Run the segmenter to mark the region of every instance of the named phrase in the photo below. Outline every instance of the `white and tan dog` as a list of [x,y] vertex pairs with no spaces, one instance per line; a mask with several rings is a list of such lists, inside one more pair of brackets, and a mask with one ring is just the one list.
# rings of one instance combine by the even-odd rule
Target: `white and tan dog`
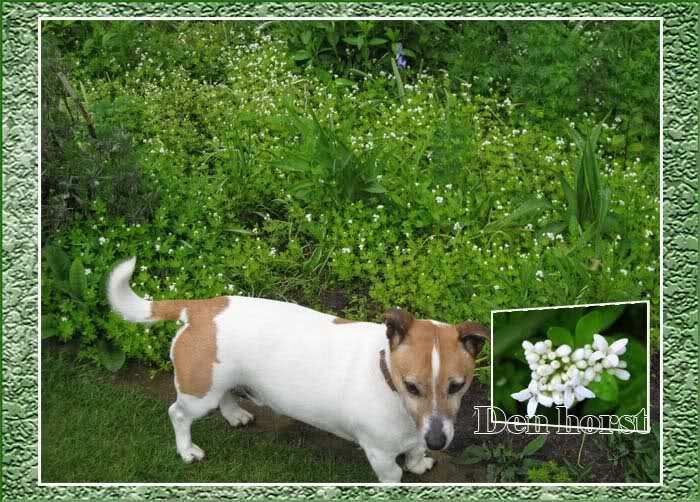
[[177,451],[186,463],[202,459],[205,453],[191,441],[190,427],[193,421],[217,407],[232,426],[246,425],[254,417],[238,404],[230,391],[235,387],[244,386],[256,400],[278,412],[359,444],[364,450],[380,482],[400,482],[403,473],[396,461],[398,454],[406,453],[405,469],[420,475],[433,466],[433,459],[425,456],[426,448],[437,450],[447,447],[454,436],[454,422],[462,397],[470,386],[475,371],[475,359],[488,337],[487,329],[476,322],[465,322],[456,326],[427,320],[418,320],[405,310],[393,309],[385,314],[385,324],[348,321],[294,304],[257,298],[231,296],[200,300],[147,301],[137,296],[128,285],[137,259],[133,258],[116,266],[109,277],[108,294],[111,307],[129,321],[142,323],[163,320],[180,320],[185,323],[173,339],[170,355],[175,371],[176,402],[168,410],[175,431]]

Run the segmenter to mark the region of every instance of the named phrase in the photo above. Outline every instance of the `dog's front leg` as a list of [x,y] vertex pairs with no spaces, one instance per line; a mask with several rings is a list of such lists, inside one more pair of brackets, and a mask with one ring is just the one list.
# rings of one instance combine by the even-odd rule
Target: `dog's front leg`
[[430,457],[425,456],[425,447],[417,447],[412,450],[408,451],[406,455],[405,469],[415,474],[420,475],[431,469],[434,463],[434,459]]
[[372,467],[380,482],[385,483],[397,483],[401,482],[402,470],[396,462],[396,455],[374,447],[362,446]]

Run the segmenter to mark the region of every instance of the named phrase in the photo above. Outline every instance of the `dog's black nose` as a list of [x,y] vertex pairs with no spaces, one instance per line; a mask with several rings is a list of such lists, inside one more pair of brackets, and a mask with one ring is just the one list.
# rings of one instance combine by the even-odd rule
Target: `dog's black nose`
[[441,419],[435,417],[431,417],[428,431],[425,437],[427,447],[432,450],[440,450],[445,447],[447,439],[443,431]]

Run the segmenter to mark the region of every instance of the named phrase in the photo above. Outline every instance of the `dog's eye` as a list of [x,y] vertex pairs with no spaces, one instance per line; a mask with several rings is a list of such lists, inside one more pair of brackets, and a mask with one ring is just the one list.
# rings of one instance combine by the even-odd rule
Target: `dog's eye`
[[452,382],[449,384],[448,391],[449,394],[455,394],[461,390],[464,386],[465,385],[465,381],[460,381],[462,382]]
[[404,380],[403,383],[409,393],[415,396],[420,396],[420,391],[416,385],[410,382]]

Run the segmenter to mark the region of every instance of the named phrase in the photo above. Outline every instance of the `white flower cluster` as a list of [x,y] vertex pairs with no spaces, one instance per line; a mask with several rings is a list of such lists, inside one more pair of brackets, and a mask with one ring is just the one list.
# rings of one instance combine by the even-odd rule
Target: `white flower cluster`
[[576,402],[589,398],[595,398],[595,394],[586,387],[592,382],[599,382],[604,371],[622,380],[628,380],[631,376],[625,369],[626,363],[619,358],[626,350],[628,339],[620,339],[609,345],[603,336],[595,333],[593,342],[575,350],[565,344],[553,349],[551,340],[541,341],[534,344],[527,341],[522,343],[526,359],[532,372],[531,381],[527,388],[510,396],[520,402],[527,401],[527,417],[534,416],[538,404],[548,407],[563,405],[568,409]]

